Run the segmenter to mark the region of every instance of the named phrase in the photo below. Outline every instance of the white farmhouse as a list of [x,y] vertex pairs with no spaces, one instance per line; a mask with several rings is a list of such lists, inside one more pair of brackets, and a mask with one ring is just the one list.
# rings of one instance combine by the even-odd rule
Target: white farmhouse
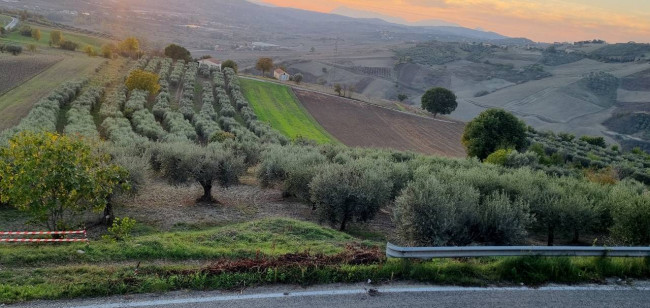
[[217,68],[220,72],[221,70],[221,61],[218,60],[214,58],[209,58],[205,59],[202,59],[198,61],[199,66],[202,65],[206,65],[212,68],[213,67]]
[[290,79],[290,75],[283,70],[278,68],[274,72],[274,77],[279,80],[282,81],[287,81]]

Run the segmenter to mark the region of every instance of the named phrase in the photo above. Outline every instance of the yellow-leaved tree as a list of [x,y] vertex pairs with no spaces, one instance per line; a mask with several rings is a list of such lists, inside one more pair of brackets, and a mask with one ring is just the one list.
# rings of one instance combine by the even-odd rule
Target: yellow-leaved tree
[[129,91],[136,89],[148,91],[153,95],[157,94],[160,89],[159,81],[159,77],[157,74],[149,72],[142,70],[133,70],[129,75],[126,80],[125,84]]
[[121,167],[111,164],[109,156],[100,154],[83,141],[75,138],[52,133],[40,133],[24,132],[12,137],[7,147],[0,148],[0,201],[28,213],[32,218],[31,222],[46,227],[52,231],[58,231],[78,227],[85,212],[92,210],[100,211],[106,206],[108,198],[116,188],[128,189],[128,172]]

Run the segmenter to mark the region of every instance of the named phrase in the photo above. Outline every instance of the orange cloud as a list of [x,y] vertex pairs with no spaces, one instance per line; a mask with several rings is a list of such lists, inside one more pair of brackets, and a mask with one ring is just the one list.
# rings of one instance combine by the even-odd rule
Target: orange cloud
[[[570,1],[552,0],[537,1],[525,0],[361,0],[262,0],[268,3],[323,12],[329,12],[339,6],[345,6],[400,17],[410,21],[416,21],[428,19],[441,19],[471,28],[481,28],[514,37],[525,37],[538,41],[570,41],[599,38],[614,42],[629,41],[650,42],[650,11],[641,8],[634,10],[635,0],[620,0],[620,9],[614,10],[595,5],[588,5]],[[592,0],[596,3],[603,0]]]

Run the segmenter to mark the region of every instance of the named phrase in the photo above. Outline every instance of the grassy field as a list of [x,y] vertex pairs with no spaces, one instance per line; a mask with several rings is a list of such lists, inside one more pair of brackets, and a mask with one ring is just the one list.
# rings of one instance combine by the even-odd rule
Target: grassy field
[[241,84],[243,92],[246,98],[251,104],[255,112],[260,120],[270,123],[274,128],[291,138],[302,137],[313,140],[319,143],[328,143],[337,142],[335,138],[328,133],[306,110],[302,105],[295,97],[289,87],[285,86],[246,79],[241,79]]
[[[346,244],[358,247],[374,247],[380,256],[384,243],[374,242],[363,242],[346,234],[311,223],[288,219],[276,218],[229,225],[200,231],[156,232],[136,236],[128,242],[94,241],[90,244],[36,245],[22,244],[0,245],[0,263],[4,267],[0,277],[0,304],[39,299],[53,299],[139,293],[161,292],[186,289],[199,290],[221,289],[232,290],[267,284],[315,284],[361,282],[371,279],[375,283],[403,280],[459,285],[518,284],[538,285],[549,282],[577,283],[603,281],[604,277],[650,278],[650,260],[640,258],[502,258],[442,259],[426,261],[413,261],[383,258],[364,265],[337,264],[294,266],[278,265],[266,268],[245,265],[277,260],[295,260],[296,254],[308,251],[314,258],[320,254],[325,258],[345,251]],[[209,270],[222,263],[224,270]]]
[[70,80],[80,79],[93,73],[95,69],[104,59],[98,58],[92,58],[85,56],[68,56],[61,61],[17,87],[6,93],[0,97],[0,129],[5,129],[13,126],[19,123],[22,118],[28,113],[34,103],[49,93],[56,87]]
[[[14,31],[5,37],[0,38],[0,42],[8,42],[22,44],[34,44],[38,46],[49,46],[50,36],[50,32],[57,29],[54,29],[28,24],[33,29],[40,29],[42,38],[38,41],[36,41],[30,37],[22,36],[19,31]],[[79,49],[81,49],[87,45],[93,46],[94,48],[99,49],[105,44],[111,41],[81,34],[63,31],[63,36],[65,40],[68,40],[79,44]],[[18,29],[23,25],[21,24]]]

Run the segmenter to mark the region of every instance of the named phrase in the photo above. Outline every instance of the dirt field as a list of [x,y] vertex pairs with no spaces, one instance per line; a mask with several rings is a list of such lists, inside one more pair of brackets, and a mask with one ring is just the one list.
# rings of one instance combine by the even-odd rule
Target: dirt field
[[27,55],[13,56],[7,53],[0,55],[0,95],[21,84],[48,68],[62,59],[62,57],[34,55]]
[[349,146],[387,148],[413,151],[428,154],[434,154],[452,157],[462,157],[467,156],[460,141],[464,127],[463,123],[443,120],[441,121],[386,109],[334,96],[294,89],[295,93],[303,104],[312,115],[326,130],[343,143]]

